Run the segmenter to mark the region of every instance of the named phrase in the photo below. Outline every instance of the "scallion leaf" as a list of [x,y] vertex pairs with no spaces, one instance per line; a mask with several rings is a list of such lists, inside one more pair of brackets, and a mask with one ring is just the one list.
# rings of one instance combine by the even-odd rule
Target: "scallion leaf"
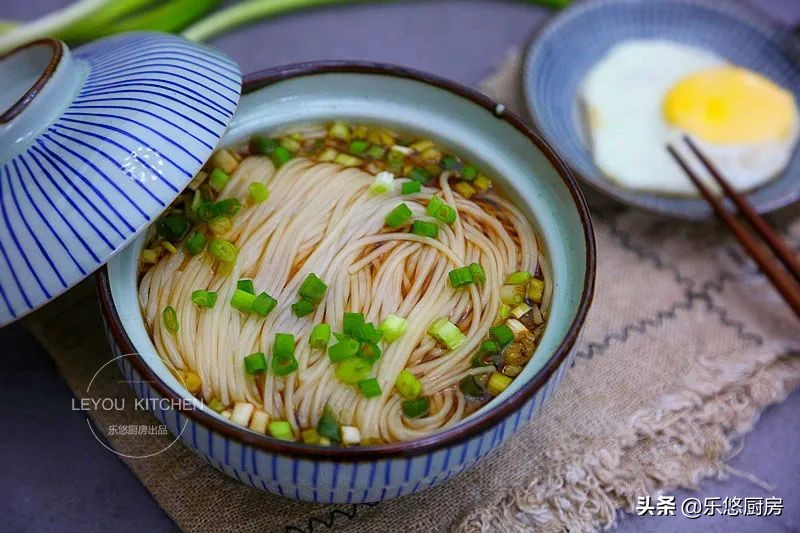
[[400,403],[404,415],[408,418],[416,418],[426,416],[429,414],[429,399],[426,397],[422,397],[414,400],[406,400]]
[[370,398],[380,396],[382,392],[380,385],[376,378],[370,378],[366,379],[357,381],[357,386],[365,397]]
[[250,375],[256,375],[267,371],[267,363],[265,354],[262,352],[256,352],[244,357],[245,372]]
[[411,218],[412,214],[411,210],[405,203],[401,203],[396,207],[385,217],[385,221],[388,226],[392,228],[397,228]]
[[331,336],[331,329],[329,324],[322,323],[314,326],[310,335],[309,342],[312,348],[317,349],[322,349],[327,347]]

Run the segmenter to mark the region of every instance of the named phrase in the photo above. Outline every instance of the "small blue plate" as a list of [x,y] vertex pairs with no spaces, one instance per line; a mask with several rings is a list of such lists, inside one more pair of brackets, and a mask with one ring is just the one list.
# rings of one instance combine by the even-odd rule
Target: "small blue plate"
[[[581,180],[621,202],[663,214],[692,219],[710,218],[713,212],[702,199],[652,194],[625,188],[608,181],[594,164],[578,104],[578,91],[585,74],[614,45],[626,39],[641,38],[665,39],[706,48],[737,64],[761,73],[794,93],[796,101],[800,102],[800,40],[786,28],[778,25],[761,12],[742,3],[723,0],[590,0],[576,5],[556,15],[537,31],[528,47],[522,71],[525,100],[535,126],[566,161]],[[800,152],[796,148],[789,164],[781,175],[749,193],[747,198],[759,212],[767,212],[786,206],[800,199]]]

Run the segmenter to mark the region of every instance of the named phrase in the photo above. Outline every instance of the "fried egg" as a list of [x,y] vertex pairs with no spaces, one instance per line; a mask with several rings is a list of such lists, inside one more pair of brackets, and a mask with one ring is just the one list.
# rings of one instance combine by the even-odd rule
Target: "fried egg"
[[681,141],[682,135],[689,135],[739,191],[752,189],[774,178],[789,162],[800,131],[797,105],[792,94],[762,75],[731,64],[721,57],[704,49],[673,42],[656,40],[630,40],[616,46],[587,73],[580,91],[593,156],[596,164],[607,178],[625,187],[663,194],[697,195],[694,187],[665,149],[668,142],[684,153],[700,177],[713,186],[711,179]]

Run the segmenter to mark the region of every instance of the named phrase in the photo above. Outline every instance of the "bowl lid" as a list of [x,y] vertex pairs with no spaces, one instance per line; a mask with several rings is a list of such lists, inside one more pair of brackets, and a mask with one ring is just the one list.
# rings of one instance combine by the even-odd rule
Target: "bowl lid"
[[97,41],[71,52],[62,42],[52,39],[36,40],[0,57],[0,209],[0,327],[41,306],[87,277],[158,217],[183,190],[213,152],[237,108],[241,89],[240,67],[221,52],[175,36],[156,33],[129,33]]

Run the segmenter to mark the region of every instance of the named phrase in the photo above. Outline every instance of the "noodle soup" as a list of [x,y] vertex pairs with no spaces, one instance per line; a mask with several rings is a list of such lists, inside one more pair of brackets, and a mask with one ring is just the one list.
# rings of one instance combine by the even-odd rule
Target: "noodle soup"
[[492,178],[461,157],[426,139],[380,127],[336,122],[253,138],[246,145],[218,151],[171,208],[157,222],[140,258],[139,300],[145,323],[157,350],[190,392],[233,423],[285,440],[328,446],[406,441],[432,434],[459,421],[507,388],[531,358],[545,326],[552,284],[534,230],[521,212],[492,186]]

